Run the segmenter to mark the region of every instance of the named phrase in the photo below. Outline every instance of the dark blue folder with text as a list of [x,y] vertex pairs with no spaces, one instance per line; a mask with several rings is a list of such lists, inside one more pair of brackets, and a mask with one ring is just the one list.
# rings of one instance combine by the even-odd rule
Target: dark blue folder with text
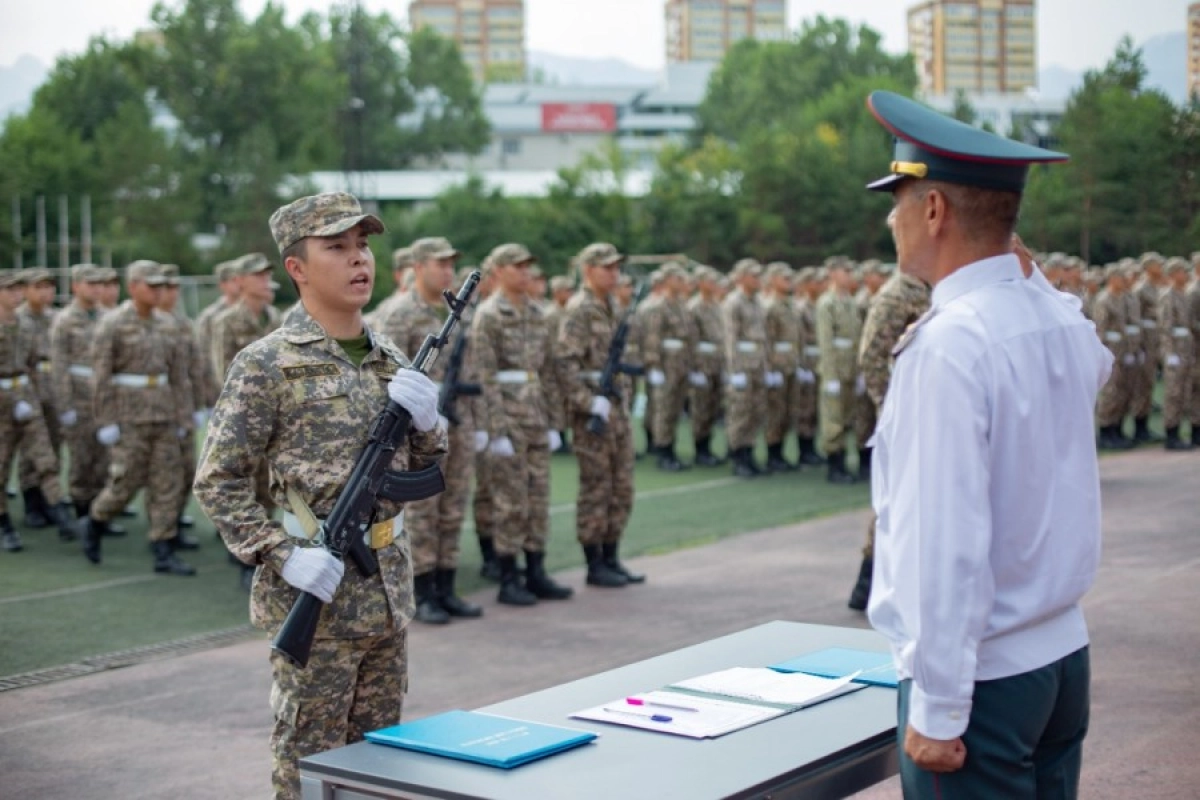
[[773,665],[770,668],[780,672],[792,673],[796,672],[828,678],[840,678],[862,671],[854,682],[872,685],[894,687],[898,686],[898,679],[891,654],[842,648],[828,648]]

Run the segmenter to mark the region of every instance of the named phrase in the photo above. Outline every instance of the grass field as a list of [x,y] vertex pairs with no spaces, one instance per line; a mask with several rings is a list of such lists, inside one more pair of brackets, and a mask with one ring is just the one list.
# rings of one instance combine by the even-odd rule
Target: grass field
[[[130,531],[128,537],[104,540],[104,564],[94,567],[81,556],[78,543],[60,543],[54,530],[21,531],[27,547],[19,554],[0,553],[0,677],[76,662],[98,655],[231,628],[247,623],[247,597],[238,584],[238,571],[230,565],[210,523],[192,505],[202,550],[181,556],[199,569],[192,579],[154,575],[142,517],[122,521]],[[704,544],[723,537],[795,522],[867,505],[866,486],[837,487],[827,484],[820,468],[748,481],[731,478],[728,468],[697,469],[671,474],[659,472],[648,458],[636,464],[637,500],[622,550],[625,555],[657,553]],[[574,532],[574,506],[578,476],[573,456],[555,456],[552,463],[551,536],[546,565],[553,571],[582,564]],[[459,586],[466,593],[484,585],[478,576],[479,554],[469,516],[463,539]],[[24,512],[19,498],[10,501],[10,512],[18,526]],[[855,529],[845,533],[856,540],[863,532]],[[680,442],[690,442],[691,436],[683,429]]]

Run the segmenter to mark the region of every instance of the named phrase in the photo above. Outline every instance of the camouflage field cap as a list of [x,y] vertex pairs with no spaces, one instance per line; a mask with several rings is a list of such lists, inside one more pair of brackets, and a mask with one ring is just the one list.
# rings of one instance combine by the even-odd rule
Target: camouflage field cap
[[743,258],[735,263],[729,277],[732,279],[737,279],[747,275],[758,277],[762,275],[763,269],[761,263],[752,258]]
[[785,278],[791,280],[795,274],[790,265],[784,262],[777,261],[767,265],[764,271],[764,277],[768,279],[773,279],[779,277]]
[[23,285],[23,278],[19,270],[2,270],[0,273],[0,289]]
[[70,278],[73,282],[88,283],[98,283],[103,282],[103,274],[102,269],[93,264],[81,263],[72,266],[70,270]]
[[410,250],[413,263],[422,263],[429,260],[457,257],[459,253],[446,238],[438,237],[426,237],[418,240],[411,245]]
[[1194,266],[1200,267],[1200,251],[1196,251],[1191,254],[1191,260]]
[[661,267],[651,272],[648,277],[649,282],[652,288],[660,286],[665,278],[665,275]]
[[1106,280],[1115,276],[1118,277],[1125,277],[1127,273],[1127,268],[1122,264],[1118,262],[1107,265],[1104,269],[1104,277]]
[[243,275],[252,275],[272,271],[273,265],[264,253],[256,253],[245,254],[234,262],[238,268],[238,274]]
[[553,276],[549,282],[550,289],[555,292],[560,291],[569,291],[574,289],[572,281],[568,276]]
[[393,251],[392,256],[392,267],[393,271],[400,271],[411,267],[414,262],[413,255],[411,247],[402,247]]
[[140,282],[150,286],[161,286],[167,282],[159,263],[148,260],[138,260],[126,266],[126,282]]
[[816,279],[817,272],[817,268],[810,266],[805,266],[796,270],[795,278],[798,283],[803,282],[809,282]]
[[21,279],[25,285],[32,285],[43,282],[53,282],[54,278],[50,270],[44,267],[33,267],[20,270]]
[[590,265],[607,266],[624,261],[626,259],[613,244],[597,242],[589,245],[582,250],[577,258],[581,265]]
[[619,286],[632,286],[634,283],[633,277],[627,273],[622,273],[618,278],[617,282]]
[[664,278],[676,277],[686,279],[688,278],[688,274],[683,265],[675,261],[669,261],[662,265],[660,269],[663,274]]
[[524,245],[513,243],[498,245],[491,252],[488,257],[493,267],[500,267],[535,263],[536,259]]
[[1173,257],[1166,260],[1164,267],[1164,272],[1169,275],[1178,272],[1182,272],[1186,273],[1190,268],[1188,261],[1181,257]]
[[118,273],[115,268],[109,267],[98,267],[98,273],[100,282],[109,283],[114,283],[119,282],[120,278]]
[[161,264],[161,273],[164,279],[165,285],[172,286],[176,286],[180,285],[180,271],[178,266],[174,264]]
[[529,274],[530,278],[534,280],[542,279],[545,277],[543,271],[535,264],[530,267]]
[[237,260],[233,260],[218,263],[214,268],[214,274],[219,282],[224,282],[233,278],[240,274]]
[[271,216],[269,223],[273,237],[281,253],[297,242],[308,237],[327,237],[339,235],[363,222],[367,234],[377,234],[385,232],[385,227],[380,219],[372,214],[363,213],[360,203],[353,195],[342,192],[331,192],[301,198],[276,210]]
[[1151,250],[1141,255],[1138,261],[1140,267],[1145,268],[1148,264],[1155,263],[1160,265],[1164,263],[1164,257],[1160,254]]

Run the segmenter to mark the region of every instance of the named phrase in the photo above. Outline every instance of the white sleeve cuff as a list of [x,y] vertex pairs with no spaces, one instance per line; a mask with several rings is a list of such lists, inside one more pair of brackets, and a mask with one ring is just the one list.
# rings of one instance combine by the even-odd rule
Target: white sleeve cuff
[[960,737],[965,731],[968,725],[971,708],[971,699],[962,700],[928,695],[918,687],[915,681],[911,684],[908,723],[924,736],[939,740],[950,740]]

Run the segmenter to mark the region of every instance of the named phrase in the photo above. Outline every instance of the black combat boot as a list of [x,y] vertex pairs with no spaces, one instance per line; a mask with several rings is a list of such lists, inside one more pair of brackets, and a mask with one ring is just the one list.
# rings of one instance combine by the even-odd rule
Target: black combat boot
[[66,542],[74,541],[77,537],[70,514],[70,505],[64,501],[55,506],[49,507],[50,516],[54,524],[57,528],[60,540]]
[[600,545],[584,545],[583,550],[587,564],[587,571],[586,584],[593,586],[614,588],[626,586],[629,582],[622,573],[615,571],[605,562],[603,550]]
[[527,590],[540,599],[562,600],[570,598],[573,594],[573,589],[556,583],[546,572],[544,568],[544,552],[525,551],[526,568],[525,583]]
[[183,515],[177,521],[176,535],[169,540],[173,550],[178,551],[183,550],[192,551],[200,549],[200,541],[185,529],[192,526],[183,524]]
[[20,535],[13,527],[9,514],[0,514],[0,547],[9,552],[18,552],[23,550],[23,545]]
[[525,587],[521,574],[518,569],[515,555],[501,555],[496,558],[500,572],[500,588],[497,599],[499,603],[517,606],[531,606],[537,604],[537,597]]
[[86,514],[77,520],[77,527],[83,540],[83,554],[92,564],[99,564],[101,560],[101,539],[106,533],[107,523],[92,518]]
[[659,470],[671,472],[677,472],[686,470],[687,468],[677,457],[674,451],[674,444],[670,443],[656,448],[657,456],[657,460],[656,465]]
[[800,456],[799,460],[802,465],[815,466],[819,466],[825,464],[825,459],[820,456],[816,451],[815,445],[813,437],[798,437]]
[[22,490],[25,510],[24,521],[24,527],[31,529],[42,529],[50,526],[52,522],[49,506],[43,493],[40,488],[34,487]]
[[781,442],[776,444],[768,445],[768,457],[765,470],[769,473],[780,473],[794,471],[799,467],[786,459],[783,454],[783,443]]
[[1166,436],[1164,448],[1168,450],[1179,451],[1187,451],[1193,449],[1193,444],[1183,439],[1179,436],[1179,429],[1177,425],[1166,429]]
[[750,452],[749,448],[735,448],[731,453],[732,473],[735,477],[744,478],[754,478],[759,474],[750,461]]
[[871,470],[872,452],[871,448],[860,448],[858,451],[858,480],[864,482],[869,482],[871,477]]
[[478,539],[482,560],[480,571],[480,577],[495,583],[499,582],[501,577],[499,565],[497,561],[494,546],[494,539],[489,535],[480,535]]
[[437,569],[434,573],[437,598],[443,608],[451,617],[464,618],[477,618],[482,616],[483,610],[480,606],[467,602],[456,594],[455,585],[456,569]]
[[178,559],[170,542],[165,540],[153,542],[152,547],[154,558],[153,568],[155,572],[181,576],[192,576],[196,574],[195,568]]
[[860,566],[860,571],[848,602],[848,607],[857,611],[865,611],[869,600],[872,583],[873,559],[864,557]]
[[611,570],[624,577],[627,583],[632,584],[637,584],[644,583],[646,579],[645,575],[632,572],[619,560],[619,543],[606,543],[601,546],[604,563]]
[[719,458],[711,453],[711,440],[708,436],[701,439],[697,439],[695,443],[696,454],[695,461],[696,465],[704,467],[713,467],[720,466],[726,463],[726,459]]
[[567,439],[567,433],[564,429],[563,431],[559,431],[561,444],[554,452],[555,454],[566,455],[572,454],[573,452],[571,445]]
[[1163,441],[1163,439],[1150,431],[1148,424],[1149,420],[1148,417],[1143,417],[1135,418],[1135,431],[1133,439],[1135,444],[1150,443],[1157,443]]
[[855,477],[845,469],[845,452],[837,452],[828,454],[827,459],[828,468],[827,477],[827,481],[834,484],[847,485],[855,483]]
[[442,606],[437,595],[435,584],[435,573],[431,571],[414,576],[414,589],[416,608],[414,619],[425,624],[442,625],[450,623],[450,615]]

